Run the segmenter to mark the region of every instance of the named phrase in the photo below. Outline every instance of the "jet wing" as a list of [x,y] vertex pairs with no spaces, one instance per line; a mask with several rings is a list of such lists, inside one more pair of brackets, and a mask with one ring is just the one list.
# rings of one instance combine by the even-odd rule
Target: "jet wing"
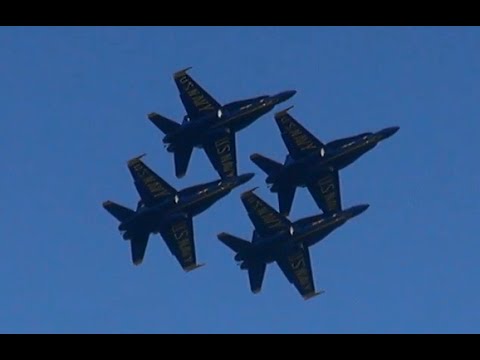
[[289,108],[275,114],[275,120],[280,131],[283,140],[290,154],[295,160],[309,155],[315,152],[321,153],[322,149],[324,149],[325,145],[306,129],[288,113]]
[[278,259],[277,262],[280,268],[286,277],[295,287],[305,300],[306,300],[322,293],[320,292],[316,292],[313,277],[310,256],[308,247],[302,247]]
[[165,241],[172,255],[174,255],[181,266],[187,272],[195,269],[202,265],[196,263],[196,253],[195,248],[193,226],[192,217],[186,215],[175,217],[164,226],[163,226],[160,232],[161,235]]
[[146,250],[149,238],[149,233],[141,233],[143,234],[138,234],[132,237],[130,241],[131,249],[131,253],[132,261],[134,265],[140,265],[143,261]]
[[310,193],[314,199],[318,207],[326,214],[340,211],[342,209],[341,200],[341,196],[339,180],[339,171],[333,171],[326,173],[315,182],[307,186]]
[[186,72],[191,68],[188,68],[183,70],[176,72],[173,77],[179,92],[181,100],[190,120],[194,120],[209,113],[216,113],[222,106]]
[[211,163],[222,179],[224,179],[237,176],[236,142],[235,133],[226,131],[220,133],[211,139],[208,143],[204,144],[204,149]]
[[282,231],[288,231],[291,226],[291,222],[286,217],[282,215],[261,199],[257,195],[253,193],[253,189],[242,194],[241,197],[243,204],[247,211],[248,215],[254,226],[257,233],[262,237],[267,237]]
[[134,180],[135,186],[142,200],[146,206],[151,206],[168,198],[174,196],[177,192],[175,189],[159,176],[140,160],[143,155],[142,156],[131,159],[128,163],[129,170]]

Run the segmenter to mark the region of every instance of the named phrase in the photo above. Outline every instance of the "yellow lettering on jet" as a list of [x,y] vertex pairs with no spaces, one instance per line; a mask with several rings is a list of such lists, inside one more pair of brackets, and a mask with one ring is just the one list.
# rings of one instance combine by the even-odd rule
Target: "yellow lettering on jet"
[[193,258],[192,249],[190,242],[188,238],[184,238],[178,242],[180,253],[184,263],[187,263],[192,262]]
[[292,121],[290,119],[287,115],[284,117],[280,118],[280,121],[284,126],[285,133],[289,136],[296,146],[301,150],[312,149],[316,149],[317,147],[316,145],[308,135]]
[[187,91],[192,88],[194,88],[194,84],[189,80],[189,76],[185,75],[179,78],[179,82],[183,85],[184,85],[184,90]]
[[188,228],[186,222],[180,221],[181,222],[174,223],[171,228],[172,231],[176,240],[179,240],[188,235]]
[[337,209],[339,208],[338,204],[338,200],[334,191],[335,189],[335,185],[333,181],[334,180],[332,176],[326,176],[318,181],[318,183],[321,192],[324,196],[325,201],[327,206],[329,210]]
[[286,116],[279,117],[281,118],[279,119],[281,123],[287,126],[290,126],[294,124],[290,121],[290,120],[288,115],[284,115]]
[[338,209],[338,205],[337,200],[334,193],[330,193],[325,196],[325,198],[326,202],[329,209],[329,210],[333,210]]
[[209,102],[205,97],[195,85],[185,77],[180,79],[180,83],[184,85],[183,89],[192,100],[194,104],[200,111],[209,110],[214,110],[213,106]]
[[229,177],[233,176],[235,172],[233,158],[231,151],[231,147],[229,135],[222,138],[215,141],[215,145],[216,151],[219,156],[220,163],[223,173]]
[[283,226],[281,219],[279,219],[276,215],[276,214],[269,212],[262,218],[266,225],[271,229],[282,228]]
[[310,278],[307,270],[305,267],[301,269],[296,271],[296,276],[299,281],[300,284],[304,290],[311,291],[313,290],[310,282]]
[[201,95],[192,96],[192,100],[193,100],[195,106],[199,108],[203,107],[207,107],[210,106],[210,105],[203,95],[199,94]]
[[330,192],[334,190],[334,185],[333,183],[329,183],[327,184],[321,184],[321,190],[322,194],[325,194]]
[[148,175],[148,172],[144,165],[140,162],[138,162],[134,165],[133,169],[137,175],[141,178],[142,178]]
[[293,125],[293,123],[291,123],[293,126],[289,128],[288,134],[293,138],[297,137],[302,134],[300,130]]
[[267,228],[272,230],[284,227],[282,220],[278,217],[276,213],[273,212],[261,201],[252,196],[253,197],[249,197],[247,201],[251,204],[255,212],[260,218],[262,222]]
[[289,258],[290,264],[291,264],[294,275],[298,280],[300,285],[304,290],[311,291],[313,290],[310,282],[310,278],[305,259],[302,253],[297,255]]
[[170,194],[169,192],[158,180],[141,162],[134,164],[133,169],[136,174],[141,182],[145,185],[150,193],[156,198]]
[[223,156],[220,158],[222,166],[222,171],[225,175],[229,177],[233,177],[235,173],[234,163],[231,159],[231,155],[229,154],[224,156]]
[[289,260],[292,266],[293,271],[294,270],[298,270],[300,267],[304,267],[305,265],[305,260],[301,253],[298,253],[294,255],[289,257]]
[[171,229],[178,246],[179,251],[182,258],[185,263],[192,262],[193,258],[192,248],[189,235],[189,231],[188,227],[186,223],[182,221],[172,225]]
[[217,154],[222,154],[227,151],[230,151],[230,144],[229,137],[227,136],[215,141],[215,145],[217,152]]
[[191,90],[187,91],[188,96],[192,97],[192,98],[196,96],[200,96],[201,95],[198,89],[196,88],[192,88]]

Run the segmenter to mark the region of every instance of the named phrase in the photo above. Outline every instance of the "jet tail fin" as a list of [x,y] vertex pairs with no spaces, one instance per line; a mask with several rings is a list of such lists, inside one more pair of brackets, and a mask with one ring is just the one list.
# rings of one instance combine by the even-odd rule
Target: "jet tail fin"
[[[248,262],[243,261],[241,269],[248,269],[248,273],[250,288],[252,293],[257,294],[261,291],[262,285],[264,279],[266,267],[266,263],[254,261],[255,262],[247,261]],[[226,245],[236,253],[245,255],[253,245],[251,242],[242,239],[227,233],[223,232],[217,235],[218,239]],[[236,261],[238,254],[235,258]],[[242,266],[246,265],[246,267]]]
[[193,150],[193,146],[184,145],[186,146],[181,146],[175,149],[174,154],[175,174],[177,178],[181,178],[185,176],[189,165]]
[[135,211],[121,205],[115,203],[111,201],[105,201],[102,205],[106,210],[120,222],[122,222],[126,220],[135,214]]
[[169,133],[173,132],[181,127],[181,125],[176,122],[158,114],[158,113],[153,112],[149,114],[148,115],[148,119],[158,128],[165,134],[169,134]]
[[255,153],[250,156],[251,161],[253,162],[268,175],[274,174],[280,171],[283,167],[283,165],[258,153]]
[[279,212],[283,215],[287,216],[290,214],[295,194],[296,191],[296,187],[292,186],[285,186],[280,188],[278,192]]
[[265,275],[266,265],[268,264],[261,262],[257,262],[259,263],[254,263],[248,267],[248,273],[251,292],[254,294],[256,294],[260,293]]
[[219,240],[235,252],[240,253],[245,251],[249,249],[252,245],[249,241],[245,240],[224,232],[221,233],[216,236]]

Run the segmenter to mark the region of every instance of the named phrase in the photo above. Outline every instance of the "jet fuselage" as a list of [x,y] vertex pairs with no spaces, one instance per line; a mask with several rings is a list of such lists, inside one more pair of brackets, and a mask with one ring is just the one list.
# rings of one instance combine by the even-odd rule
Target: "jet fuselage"
[[331,215],[318,215],[304,218],[292,223],[292,227],[287,231],[279,232],[269,237],[261,237],[252,242],[252,246],[246,251],[235,255],[235,260],[241,262],[240,267],[243,269],[248,269],[250,263],[260,262],[269,263],[276,261],[279,257],[287,255],[292,252],[300,246],[310,247],[321,241],[333,231],[344,224],[349,220],[363,213],[370,205],[358,205]]
[[266,180],[267,184],[273,184],[271,191],[276,193],[283,183],[294,184],[297,186],[304,187],[327,172],[341,170],[350,165],[363,155],[375,147],[380,142],[393,135],[398,129],[398,127],[387,128],[375,133],[365,133],[355,136],[333,141],[326,145],[325,148],[299,159],[293,159],[288,155],[283,168],[279,173],[269,175]]
[[291,90],[272,96],[265,95],[238,101],[232,102],[225,105],[215,113],[209,113],[201,118],[193,119],[184,118],[181,128],[171,133],[164,136],[163,143],[167,145],[167,149],[170,153],[174,151],[176,143],[187,144],[191,145],[195,147],[202,148],[204,143],[210,140],[220,133],[229,132],[237,132],[247,127],[264,115],[272,110],[274,106],[291,98],[297,91]]
[[147,231],[151,233],[155,233],[159,232],[163,225],[171,220],[175,217],[194,216],[198,215],[208,209],[219,200],[227,195],[235,188],[249,181],[255,175],[252,173],[247,173],[231,179],[214,181],[186,188],[180,191],[175,195],[153,206],[148,207],[144,206],[140,206],[132,217],[123,222],[118,226],[119,230],[125,232],[124,239],[128,239],[130,234],[136,233],[138,231]]

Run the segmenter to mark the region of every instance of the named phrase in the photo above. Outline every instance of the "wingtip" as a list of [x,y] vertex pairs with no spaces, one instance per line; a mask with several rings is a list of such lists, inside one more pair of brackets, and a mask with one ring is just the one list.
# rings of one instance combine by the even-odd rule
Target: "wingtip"
[[308,294],[303,297],[305,299],[303,300],[308,300],[313,298],[319,295],[321,295],[326,292],[324,290],[320,290],[322,291],[315,292]]
[[143,259],[138,259],[140,260],[136,260],[132,261],[134,266],[139,266],[143,263]]
[[159,114],[155,112],[151,112],[147,114],[147,118],[150,120],[153,120],[159,116]]
[[254,153],[250,155],[250,160],[252,160],[252,161],[262,156],[262,155],[258,153]]
[[183,268],[185,272],[190,272],[201,267],[205,266],[207,264],[203,263],[198,263],[200,264],[193,264],[184,268]]
[[106,208],[113,203],[111,202],[113,201],[108,200],[106,202],[105,200],[102,204],[103,207]]
[[261,289],[259,288],[255,288],[257,289],[252,289],[252,293],[256,295],[260,293],[261,291]]
[[217,238],[220,240],[221,240],[227,236],[228,234],[225,232],[221,232],[217,234]]
[[294,105],[292,105],[284,109],[279,111],[274,115],[275,119],[276,119],[281,116],[285,115],[288,111],[294,107]]
[[254,187],[246,191],[241,194],[241,198],[244,199],[244,198],[252,193],[255,193],[253,192],[259,188],[258,186],[256,187]]
[[190,66],[175,72],[174,74],[174,78],[177,78],[184,75],[185,73],[191,69],[192,69],[192,66]]
[[146,156],[148,154],[144,153],[140,155],[130,159],[130,160],[127,161],[128,166],[131,166],[137,162],[141,160],[140,159]]

